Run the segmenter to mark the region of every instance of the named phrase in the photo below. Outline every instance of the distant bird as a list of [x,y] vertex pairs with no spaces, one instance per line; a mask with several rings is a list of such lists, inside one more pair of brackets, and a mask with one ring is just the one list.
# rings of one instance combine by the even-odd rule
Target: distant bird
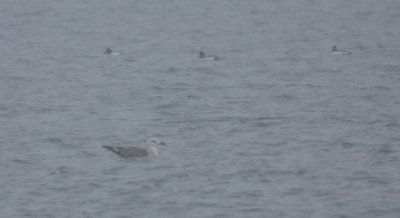
[[205,60],[212,60],[214,61],[219,60],[219,57],[215,55],[206,55],[205,52],[201,51],[199,53],[199,58]]
[[121,55],[119,53],[115,52],[113,52],[111,48],[107,48],[104,52],[104,54],[111,55]]
[[349,51],[345,50],[338,50],[336,46],[337,45],[333,45],[332,50],[332,54],[348,55],[353,54]]
[[146,148],[132,147],[124,147],[116,146],[118,147],[110,146],[105,146],[104,144],[103,148],[113,152],[121,157],[125,158],[136,157],[154,157],[158,156],[158,152],[156,147],[154,146],[161,144],[161,145],[165,145],[165,143],[161,142],[158,140],[154,138],[151,138],[147,139],[147,146]]

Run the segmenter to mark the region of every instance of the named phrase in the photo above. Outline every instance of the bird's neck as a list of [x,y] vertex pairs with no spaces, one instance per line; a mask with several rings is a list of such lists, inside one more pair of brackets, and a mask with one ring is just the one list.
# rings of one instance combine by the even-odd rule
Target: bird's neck
[[147,151],[149,155],[149,156],[154,157],[158,156],[158,152],[156,148],[157,147],[152,146],[154,145],[150,145],[147,147]]

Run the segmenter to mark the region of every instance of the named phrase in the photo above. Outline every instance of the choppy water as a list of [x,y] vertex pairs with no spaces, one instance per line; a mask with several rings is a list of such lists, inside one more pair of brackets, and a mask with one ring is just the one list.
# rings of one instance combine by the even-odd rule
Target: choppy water
[[[212,1],[180,0],[96,1],[41,1],[0,0],[0,217],[293,217],[337,218],[358,217],[400,217],[400,61],[400,4],[397,0],[377,1],[370,0],[338,1],[323,0],[277,1],[256,0],[252,1],[230,0]],[[146,137],[157,137],[169,145],[159,147],[160,156],[155,159],[123,159],[102,149],[100,145],[144,145]],[[199,49],[219,56],[222,60],[208,62],[197,59]],[[353,51],[351,56],[334,56],[329,52],[334,43],[340,48]],[[106,47],[114,48],[121,56],[107,56],[102,53]]]

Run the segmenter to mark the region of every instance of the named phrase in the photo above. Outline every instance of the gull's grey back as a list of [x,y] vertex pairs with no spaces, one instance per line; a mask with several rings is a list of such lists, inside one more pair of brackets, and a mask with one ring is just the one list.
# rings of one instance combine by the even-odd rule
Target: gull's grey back
[[149,155],[146,149],[142,148],[134,147],[120,147],[102,146],[105,148],[117,154],[122,157],[126,158],[131,157],[140,157],[149,156]]

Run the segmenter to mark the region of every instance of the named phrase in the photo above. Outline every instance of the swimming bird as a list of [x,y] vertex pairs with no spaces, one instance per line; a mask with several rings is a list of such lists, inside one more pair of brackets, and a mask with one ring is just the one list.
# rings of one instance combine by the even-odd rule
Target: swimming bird
[[111,55],[121,55],[119,53],[115,52],[113,52],[111,48],[107,48],[104,52],[104,54]]
[[199,53],[199,58],[205,60],[212,60],[214,61],[219,60],[219,57],[215,55],[206,55],[205,52],[201,51]]
[[349,51],[345,50],[338,50],[336,46],[337,45],[333,45],[332,50],[332,54],[348,55],[353,54]]
[[155,146],[160,144],[161,145],[165,145],[165,143],[161,142],[157,139],[153,138],[149,138],[148,140],[147,138],[147,147],[145,148],[135,147],[107,146],[104,145],[103,148],[113,152],[121,157],[125,158],[134,157],[154,157],[158,156],[158,152],[156,147]]

